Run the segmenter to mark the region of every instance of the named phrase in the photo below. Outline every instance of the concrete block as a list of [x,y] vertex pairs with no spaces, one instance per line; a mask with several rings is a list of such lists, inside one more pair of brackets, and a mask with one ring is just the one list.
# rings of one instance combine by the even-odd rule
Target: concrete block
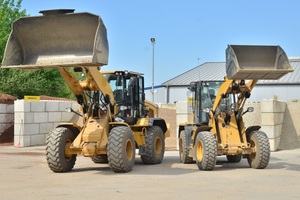
[[5,123],[0,123],[0,135],[6,130],[7,126],[7,124]]
[[30,106],[31,112],[42,112],[46,111],[46,102],[44,101],[31,101],[31,108]]
[[66,112],[62,112],[61,115],[61,121],[64,122],[70,122],[72,118],[73,118],[75,114],[73,113]]
[[43,145],[45,144],[45,134],[39,134],[37,135],[31,135],[30,142],[30,146]]
[[280,113],[284,113],[286,108],[287,103],[282,101],[275,101],[274,104],[275,105],[274,108],[274,112]]
[[24,134],[24,124],[22,123],[14,123],[14,135],[17,136],[23,136]]
[[7,107],[7,113],[9,113],[13,114],[14,112],[14,104],[8,104]]
[[286,104],[286,102],[270,100],[263,100],[261,103],[261,111],[262,113],[267,112],[285,112]]
[[48,122],[48,113],[46,112],[34,112],[34,123],[41,123]]
[[17,112],[30,112],[30,106],[31,106],[29,101],[20,100],[16,100],[15,102],[14,100],[14,111]]
[[261,124],[264,125],[278,125],[283,123],[283,121],[284,113],[273,113],[269,112],[271,113],[261,113]]
[[273,100],[265,100],[265,99],[261,101],[261,112],[263,113],[268,112],[272,112],[274,111],[274,107]]
[[29,147],[30,145],[30,136],[14,136],[14,146],[19,147]]
[[40,131],[38,132],[48,134],[49,132],[55,128],[54,125],[54,123],[40,123]]
[[46,111],[55,111],[55,112],[59,111],[59,102],[55,102],[57,101],[53,102],[46,102]]
[[48,122],[59,122],[63,119],[61,119],[62,117],[61,116],[61,112],[49,112],[48,115]]
[[273,139],[281,136],[282,128],[282,124],[278,125],[272,126],[263,126],[262,125],[261,130],[267,134],[268,138],[269,138]]
[[24,135],[30,135],[39,134],[40,129],[39,128],[39,124],[24,124]]
[[14,122],[14,114],[8,114],[7,118],[9,121],[7,122]]
[[64,110],[68,107],[72,107],[72,103],[74,102],[59,102],[59,111],[64,112],[66,111]]
[[177,114],[176,118],[176,122],[177,126],[181,123],[184,123],[190,121],[188,119],[188,115],[184,114],[180,115],[181,114]]
[[177,102],[176,105],[176,113],[179,114],[188,113],[188,106],[187,102],[182,102],[184,101],[180,102]]
[[270,146],[270,150],[273,152],[277,150],[280,142],[280,137],[276,137],[278,138],[269,139]]
[[55,122],[53,123],[54,127],[55,128],[62,123],[58,122]]
[[7,104],[0,104],[0,114],[3,113],[7,113]]
[[34,123],[34,113],[30,112],[25,112],[27,113],[15,113],[14,117],[15,123]]
[[12,121],[9,119],[9,115],[1,113],[0,114],[0,123],[4,123]]

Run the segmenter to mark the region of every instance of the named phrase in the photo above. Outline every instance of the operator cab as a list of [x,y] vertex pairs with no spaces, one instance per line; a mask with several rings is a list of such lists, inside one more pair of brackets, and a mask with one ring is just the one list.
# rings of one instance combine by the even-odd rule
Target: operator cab
[[110,85],[112,89],[114,96],[115,101],[118,106],[118,111],[116,117],[116,119],[120,121],[124,121],[130,125],[136,124],[138,118],[145,117],[145,111],[144,102],[145,98],[144,89],[144,79],[142,75],[138,73],[125,71],[115,71],[113,72],[103,72],[104,77],[106,78]]
[[191,83],[189,88],[188,89],[192,92],[193,96],[192,107],[193,107],[194,117],[194,122],[197,124],[208,124],[209,118],[207,110],[213,109],[213,105],[217,94],[220,87],[223,82],[219,81],[200,81],[198,82],[193,82]]

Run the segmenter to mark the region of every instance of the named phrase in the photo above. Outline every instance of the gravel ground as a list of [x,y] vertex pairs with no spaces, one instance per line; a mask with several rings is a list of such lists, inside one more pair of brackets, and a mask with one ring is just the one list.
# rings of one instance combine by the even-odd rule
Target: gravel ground
[[300,199],[300,192],[299,188],[300,180],[300,149],[272,152],[270,162],[267,168],[262,170],[250,169],[247,162],[244,158],[240,163],[232,164],[227,163],[225,157],[218,157],[218,161],[216,166],[213,171],[199,171],[195,163],[191,164],[183,164],[179,163],[178,151],[166,151],[163,163],[156,165],[143,165],[138,155],[132,172],[122,174],[114,173],[107,164],[95,164],[89,159],[78,155],[75,167],[72,172],[66,173],[54,173],[48,168],[45,157],[44,146],[35,147],[19,148],[11,146],[0,146],[0,183],[1,199],[65,199],[63,200],[74,199],[153,199],[157,200],[176,199],[283,199]]

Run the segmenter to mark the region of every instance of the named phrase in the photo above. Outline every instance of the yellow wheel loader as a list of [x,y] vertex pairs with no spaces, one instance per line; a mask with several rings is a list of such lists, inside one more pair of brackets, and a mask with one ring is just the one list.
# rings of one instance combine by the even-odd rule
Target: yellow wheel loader
[[244,106],[258,80],[265,79],[278,79],[293,70],[285,53],[280,46],[262,46],[240,45],[228,45],[226,52],[226,74],[224,82],[216,81],[204,81],[192,82],[189,88],[193,93],[191,121],[189,122],[180,124],[178,133],[179,139],[179,145],[180,161],[183,163],[190,163],[195,161],[200,170],[212,170],[215,166],[218,156],[226,155],[228,162],[238,162],[243,158],[247,158],[249,165],[253,168],[258,169],[262,169],[268,166],[270,155],[270,149],[269,140],[266,134],[262,131],[260,126],[255,126],[245,127],[243,117],[245,113],[254,111],[252,107],[244,109]]
[[[136,149],[145,164],[157,164],[163,161],[165,146],[165,138],[170,135],[169,125],[166,124],[165,120],[157,117],[158,109],[156,105],[145,100],[143,75],[139,73],[124,71],[99,72],[100,67],[108,63],[108,44],[105,27],[100,17],[89,13],[76,13],[72,10],[56,10],[40,11],[44,15],[38,16],[21,18],[13,23],[13,29],[8,40],[2,64],[2,68],[36,69],[57,68],[64,79],[76,97],[82,112],[77,112],[68,107],[68,110],[81,116],[82,123],[78,124],[72,123],[63,123],[50,132],[46,140],[46,155],[49,168],[54,172],[67,172],[73,169],[78,154],[89,157],[96,163],[108,163],[114,172],[126,172],[131,171],[135,162]],[[77,78],[76,73],[82,74],[82,78]]]

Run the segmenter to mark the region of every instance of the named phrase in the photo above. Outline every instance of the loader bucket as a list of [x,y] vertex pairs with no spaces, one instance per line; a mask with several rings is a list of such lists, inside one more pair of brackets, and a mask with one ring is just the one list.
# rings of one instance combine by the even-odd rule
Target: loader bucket
[[31,69],[42,68],[65,67],[92,66],[101,66],[107,64],[108,60],[108,44],[105,26],[99,16],[88,13],[74,13],[73,10],[68,10],[63,9],[59,10],[55,10],[41,11],[42,16],[24,17],[19,19],[14,22],[6,47],[2,63],[2,67],[7,68],[27,68]]
[[286,74],[293,71],[289,61],[283,49],[279,46],[260,46],[238,45],[228,45],[228,48],[226,50],[226,71],[228,79],[251,80],[257,80],[264,79],[275,80],[280,78]]

